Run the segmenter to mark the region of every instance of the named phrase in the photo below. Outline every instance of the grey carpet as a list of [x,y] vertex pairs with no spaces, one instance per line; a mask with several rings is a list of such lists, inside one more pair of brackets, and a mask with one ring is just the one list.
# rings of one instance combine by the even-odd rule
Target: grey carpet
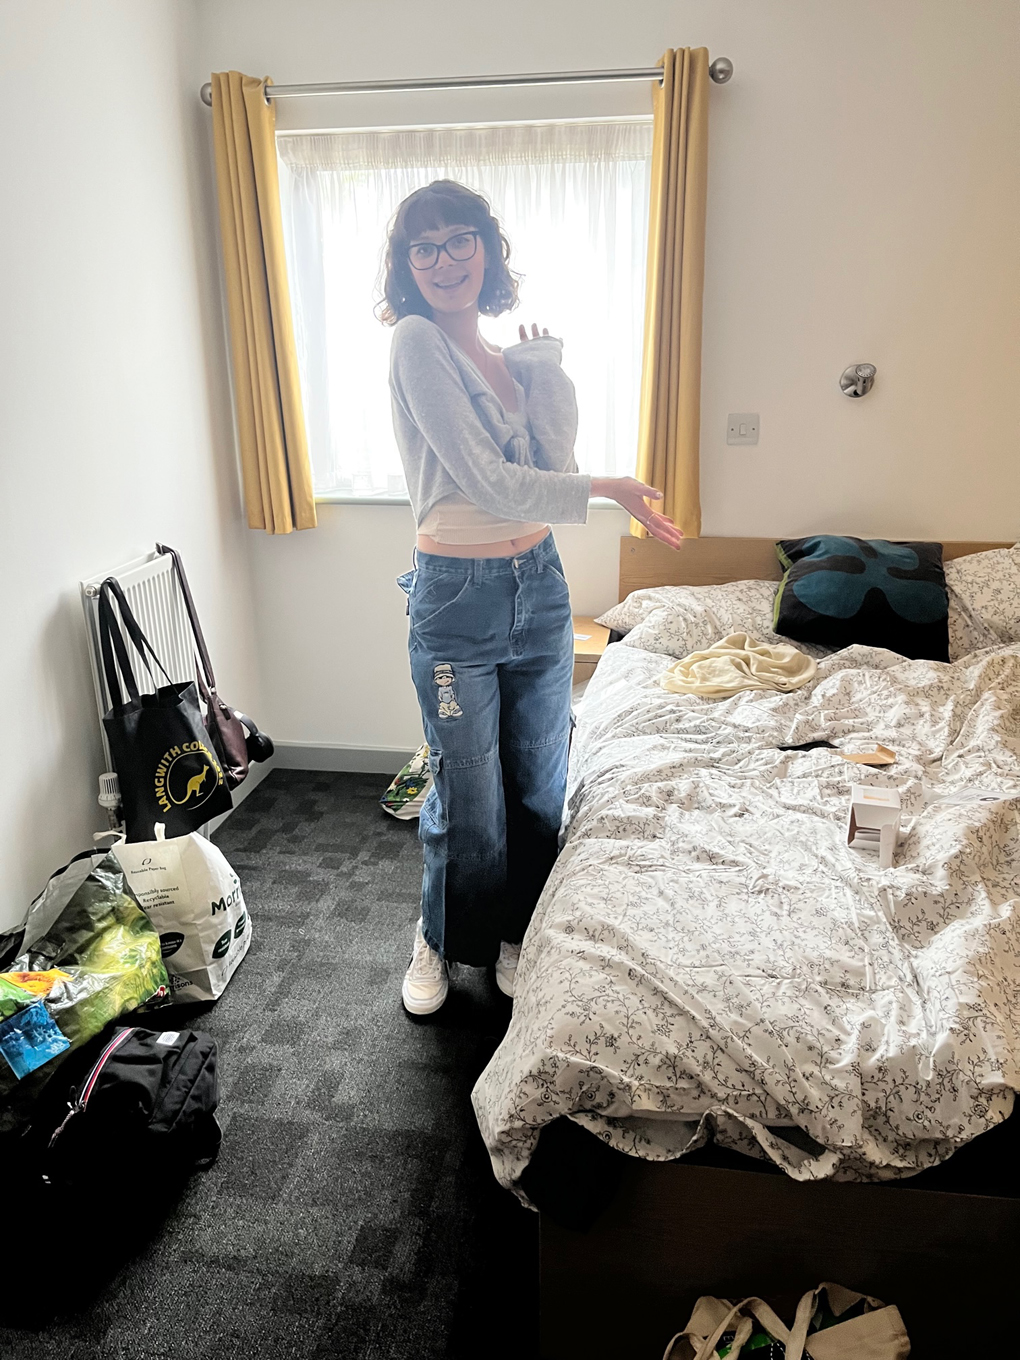
[[[91,1213],[74,1211],[41,1238],[40,1273],[59,1262],[81,1276],[77,1290],[55,1269],[51,1317],[18,1316],[19,1301],[4,1299],[0,1356],[69,1360],[204,1360],[227,1356],[272,1360],[432,1360],[441,1356],[537,1356],[537,1218],[496,1185],[469,1104],[469,1091],[506,1028],[510,1006],[482,970],[457,969],[449,1001],[437,1015],[417,1022],[403,1013],[398,992],[418,907],[420,856],[415,823],[397,823],[379,809],[380,776],[273,771],[215,838],[241,877],[254,929],[250,953],[218,1003],[177,1017],[213,1034],[220,1045],[223,1148],[217,1165],[195,1178],[141,1247],[111,1275],[94,1280],[72,1266],[89,1258]],[[111,1227],[145,1195],[147,1173],[123,1150],[111,1150],[111,1191],[100,1200]],[[17,1205],[8,1167],[5,1203]]]

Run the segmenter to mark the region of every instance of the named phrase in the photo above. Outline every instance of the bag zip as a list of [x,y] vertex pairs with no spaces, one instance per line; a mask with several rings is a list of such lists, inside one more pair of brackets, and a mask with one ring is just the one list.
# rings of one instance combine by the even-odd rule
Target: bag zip
[[61,1123],[54,1131],[47,1147],[52,1148],[58,1137],[73,1116],[84,1112],[102,1068],[120,1045],[133,1033],[137,1027],[125,1027],[108,1044],[90,1072],[77,1098],[68,1102],[68,1112]]

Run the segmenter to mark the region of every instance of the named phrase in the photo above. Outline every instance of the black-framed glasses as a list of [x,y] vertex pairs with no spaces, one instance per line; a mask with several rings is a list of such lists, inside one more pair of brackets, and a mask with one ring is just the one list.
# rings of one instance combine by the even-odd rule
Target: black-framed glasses
[[435,266],[439,259],[441,252],[445,251],[452,261],[461,262],[469,260],[476,254],[479,233],[476,229],[456,234],[441,244],[423,241],[412,243],[408,248],[407,254],[410,265],[417,271],[427,270]]

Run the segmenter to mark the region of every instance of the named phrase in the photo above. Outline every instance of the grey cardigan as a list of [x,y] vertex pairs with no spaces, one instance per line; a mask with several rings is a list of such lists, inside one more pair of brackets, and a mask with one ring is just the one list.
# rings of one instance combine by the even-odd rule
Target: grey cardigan
[[577,423],[577,408],[573,385],[560,366],[562,341],[549,336],[507,347],[502,353],[508,370],[523,391],[527,423],[508,413],[475,366],[441,328],[424,317],[412,315],[402,318],[393,329],[390,374],[394,426],[412,505],[419,525],[436,502],[459,493],[485,511],[503,518],[552,523],[585,523],[591,478],[577,472],[573,449]]

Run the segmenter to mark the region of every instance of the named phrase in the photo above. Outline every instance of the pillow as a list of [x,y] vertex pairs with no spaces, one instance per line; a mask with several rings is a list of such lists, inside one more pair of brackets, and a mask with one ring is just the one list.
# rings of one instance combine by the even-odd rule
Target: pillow
[[857,644],[885,648],[909,658],[948,662],[948,598],[940,543],[867,540],[846,536],[820,535],[777,543],[777,554],[786,571],[775,597],[774,630],[794,640],[839,647]]
[[[711,646],[735,632],[748,633],[758,641],[773,646],[790,641],[773,633],[772,618],[776,582],[749,580],[710,586],[655,587],[633,592],[627,599],[600,616],[596,621],[625,634],[624,644],[652,652],[681,658]],[[826,654],[826,647],[803,648],[815,657]]]
[[1012,548],[991,550],[954,559],[945,565],[945,579],[975,621],[991,630],[997,642],[1011,643],[1020,641],[1020,544]]
[[712,634],[711,641],[716,641],[734,631],[754,632],[754,625],[765,619],[765,627],[771,630],[771,614],[774,583],[754,580],[725,583],[717,586],[670,586],[647,588],[633,592],[623,601],[599,616],[596,622],[622,633],[628,633],[654,614],[658,616],[660,611],[675,614],[698,640],[695,649],[703,644],[700,640]]
[[626,633],[636,626],[654,610],[675,604],[680,608],[689,595],[690,587],[664,587],[647,588],[631,592],[626,598],[597,617],[594,621],[619,633]]
[[[948,586],[948,623],[950,660],[955,661],[978,650],[1002,645],[1002,639],[979,617],[975,615],[966,602],[953,587]],[[951,564],[946,563],[947,582]]]

